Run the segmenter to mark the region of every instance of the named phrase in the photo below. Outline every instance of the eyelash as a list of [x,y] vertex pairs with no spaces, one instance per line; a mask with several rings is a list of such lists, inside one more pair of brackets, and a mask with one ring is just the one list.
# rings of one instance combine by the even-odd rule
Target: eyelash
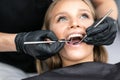
[[85,13],[80,16],[82,17],[83,16],[87,18],[89,18],[89,15]]
[[64,16],[60,16],[57,21],[58,22],[60,22],[61,19],[66,19],[66,17]]
[[[86,18],[88,19],[89,17],[90,16],[86,13],[84,13],[79,17],[82,18],[80,17],[87,19]],[[57,20],[57,22],[60,22],[62,18],[63,19],[67,20],[68,19],[64,16],[60,16]],[[85,17],[83,17],[83,16],[84,16]]]

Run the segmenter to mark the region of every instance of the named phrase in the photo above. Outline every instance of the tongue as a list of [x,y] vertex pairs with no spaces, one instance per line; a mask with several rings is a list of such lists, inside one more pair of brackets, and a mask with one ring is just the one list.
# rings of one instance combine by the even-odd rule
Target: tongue
[[68,41],[68,44],[75,45],[79,43],[80,42],[80,38],[76,37],[77,38],[71,38],[69,43]]

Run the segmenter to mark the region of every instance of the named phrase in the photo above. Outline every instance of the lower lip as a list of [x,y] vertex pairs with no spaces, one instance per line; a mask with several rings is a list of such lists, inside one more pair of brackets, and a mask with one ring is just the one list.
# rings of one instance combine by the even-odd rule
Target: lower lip
[[66,44],[67,46],[76,47],[80,46],[82,43],[82,42],[78,44],[74,45],[72,44],[68,44],[66,41]]

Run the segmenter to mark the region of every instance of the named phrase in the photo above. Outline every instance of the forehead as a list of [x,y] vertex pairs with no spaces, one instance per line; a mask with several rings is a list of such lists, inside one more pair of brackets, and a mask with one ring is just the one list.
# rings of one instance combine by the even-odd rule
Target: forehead
[[68,11],[73,11],[77,9],[85,9],[89,11],[90,11],[90,8],[89,7],[84,1],[80,0],[61,0],[54,6],[53,10],[54,14],[56,12],[63,11],[63,12],[67,10]]

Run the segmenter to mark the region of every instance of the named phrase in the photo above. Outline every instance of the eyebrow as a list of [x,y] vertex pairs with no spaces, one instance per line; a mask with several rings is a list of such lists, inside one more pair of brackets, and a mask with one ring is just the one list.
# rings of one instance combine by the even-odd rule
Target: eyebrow
[[[85,11],[91,13],[89,10],[85,9],[79,9],[79,11]],[[60,14],[66,14],[66,12],[61,12],[55,15],[56,16]]]
[[85,9],[81,9],[78,11],[86,11],[90,13],[91,13],[89,10]]
[[58,13],[54,16],[57,16],[63,14],[68,14],[65,12],[61,12],[59,13]]

